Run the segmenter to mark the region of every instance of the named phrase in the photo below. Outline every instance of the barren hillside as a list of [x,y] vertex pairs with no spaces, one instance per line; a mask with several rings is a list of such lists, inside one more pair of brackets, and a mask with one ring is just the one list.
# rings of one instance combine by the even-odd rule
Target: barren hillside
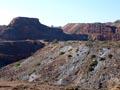
[[[86,42],[74,41],[69,41],[67,42],[58,42],[50,43],[49,45],[38,51],[32,56],[19,62],[9,65],[0,69],[0,78],[6,79],[9,80],[21,80],[31,82],[47,82],[59,85],[68,85],[79,86],[84,89],[83,90],[89,89],[90,90],[99,90],[97,89],[103,90],[107,89],[108,90],[114,90],[113,88],[120,88],[120,42],[102,42],[90,41]],[[120,89],[115,89],[115,90],[119,90]]]

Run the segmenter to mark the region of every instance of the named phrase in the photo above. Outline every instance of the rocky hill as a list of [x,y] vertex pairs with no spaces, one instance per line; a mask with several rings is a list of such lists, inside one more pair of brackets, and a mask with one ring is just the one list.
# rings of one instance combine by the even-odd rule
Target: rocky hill
[[[57,85],[73,85],[73,86],[78,86],[84,89],[80,89],[80,90],[119,90],[120,89],[120,62],[119,61],[120,60],[120,42],[93,42],[93,41],[88,41],[88,42],[78,42],[78,41],[71,42],[70,40],[69,42],[50,43],[50,44],[38,51],[34,55],[28,58],[16,63],[7,66],[0,69],[0,78],[4,78],[8,80],[24,80],[29,82],[49,82]],[[70,90],[74,90],[74,89],[70,89]],[[79,90],[79,89],[75,89],[75,90]],[[114,88],[117,88],[117,89],[114,89]],[[66,90],[69,90],[69,89],[66,89]]]
[[88,39],[87,35],[72,35],[74,34],[69,35],[64,33],[62,29],[58,28],[50,27],[44,25],[40,23],[38,19],[36,18],[21,17],[17,17],[13,19],[8,26],[5,26],[7,27],[1,30],[0,31],[0,39],[7,40],[28,40],[26,39],[35,40],[39,40],[52,41],[56,39],[61,41],[72,40],[86,40]]
[[117,41],[120,40],[120,24],[119,20],[115,21],[116,22],[102,23],[70,23],[61,28],[53,27],[49,27],[45,25],[41,24],[37,18],[20,17],[16,17],[11,21],[9,25],[5,26],[0,26],[0,39],[7,40],[28,40],[26,39],[35,40],[39,40],[52,41],[56,39],[60,41],[75,40],[86,40],[91,39],[103,41],[108,40],[113,40]]
[[115,40],[120,40],[120,25],[119,21],[115,21],[117,22],[105,23],[70,23],[64,26],[63,29],[64,32],[70,34],[75,34],[79,35],[80,34],[84,34],[88,35],[89,39],[101,40],[102,41],[109,40],[113,40],[117,41]]
[[44,25],[40,23],[38,19],[36,18],[20,17],[16,17],[11,21],[9,25],[6,25],[0,26],[0,67],[11,63],[27,57],[31,55],[31,53],[35,52],[36,51],[44,46],[39,40],[50,42],[53,41],[58,41],[75,40],[88,40],[88,36],[86,35],[77,35],[73,34],[69,35],[64,33],[62,29],[58,28],[52,28]]
[[[0,26],[0,90],[9,90],[7,89],[14,90],[54,90],[120,90],[120,41],[119,43],[120,37],[120,21],[118,20],[114,22],[104,23],[70,23],[62,28],[49,27],[45,25],[41,24],[37,18],[20,17],[16,17],[11,21],[9,25],[5,26]],[[1,82],[2,82],[8,86],[3,85]],[[19,83],[20,80],[24,83]],[[5,80],[10,82],[4,82]],[[15,84],[15,82],[18,83],[19,84]]]

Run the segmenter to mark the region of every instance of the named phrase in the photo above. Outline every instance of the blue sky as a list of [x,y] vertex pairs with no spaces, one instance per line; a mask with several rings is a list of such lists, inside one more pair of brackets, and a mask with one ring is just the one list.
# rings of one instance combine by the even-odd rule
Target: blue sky
[[68,23],[72,23],[95,22],[105,22],[114,21],[118,19],[120,19],[120,0],[0,0],[0,24],[8,24],[11,20],[12,18],[20,16],[30,17],[34,17],[39,18],[40,22],[44,24],[49,25],[62,26]]

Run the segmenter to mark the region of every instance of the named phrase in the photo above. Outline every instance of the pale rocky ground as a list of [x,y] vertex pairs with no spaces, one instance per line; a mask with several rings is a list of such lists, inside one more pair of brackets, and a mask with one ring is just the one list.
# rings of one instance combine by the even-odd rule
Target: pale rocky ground
[[[64,90],[65,89],[68,90],[120,90],[120,42],[97,42],[90,41],[86,42],[74,41],[70,41],[66,42],[62,42],[52,43],[49,44],[44,48],[36,52],[35,54],[28,58],[7,66],[0,69],[0,77],[7,80],[11,81],[18,80],[26,81],[31,83],[35,82],[36,83],[52,83],[54,87],[54,85],[60,85],[61,87],[65,84],[64,89],[61,89],[60,90]],[[71,89],[71,87],[67,89],[65,87],[68,86],[72,86],[73,88]],[[45,89],[46,90],[59,90],[59,89]],[[77,87],[75,86],[79,86],[78,89],[73,89]],[[44,89],[40,89],[40,90],[44,90]],[[14,90],[19,90],[17,89],[16,89]],[[27,89],[25,90],[30,90],[28,89]]]

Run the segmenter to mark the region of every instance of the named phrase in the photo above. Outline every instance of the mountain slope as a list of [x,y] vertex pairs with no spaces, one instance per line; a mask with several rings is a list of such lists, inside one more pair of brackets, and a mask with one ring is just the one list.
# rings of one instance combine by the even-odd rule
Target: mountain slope
[[[77,42],[60,42],[56,44],[50,44],[44,48],[37,52],[32,56],[20,62],[15,63],[7,66],[0,69],[0,77],[3,78],[10,80],[26,80],[30,82],[51,82],[60,85],[66,85],[71,84],[79,86],[85,89],[96,90],[96,89],[105,90],[106,87],[109,90],[114,87],[119,87],[120,83],[120,64],[119,59],[120,61],[120,55],[119,42],[79,42],[75,41]],[[15,65],[19,63],[18,67]]]

